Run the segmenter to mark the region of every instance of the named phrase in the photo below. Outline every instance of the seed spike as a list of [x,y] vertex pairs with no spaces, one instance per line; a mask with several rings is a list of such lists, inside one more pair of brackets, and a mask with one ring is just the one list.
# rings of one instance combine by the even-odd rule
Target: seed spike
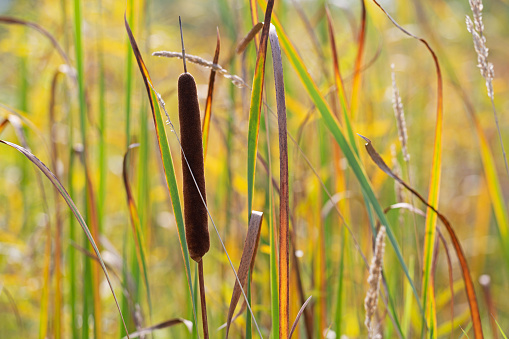
[[179,22],[181,38],[182,50],[182,54],[184,70],[184,73],[187,73],[187,69],[185,55],[185,50],[183,36],[182,26],[181,22],[181,18],[179,15]]

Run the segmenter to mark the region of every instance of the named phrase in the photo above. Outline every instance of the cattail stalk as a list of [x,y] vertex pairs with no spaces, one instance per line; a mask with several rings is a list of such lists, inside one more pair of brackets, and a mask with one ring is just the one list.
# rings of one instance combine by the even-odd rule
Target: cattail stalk
[[383,259],[385,244],[384,240],[386,232],[385,226],[382,226],[379,231],[376,240],[374,254],[370,265],[368,281],[369,289],[366,295],[364,303],[366,312],[365,324],[368,330],[368,338],[373,339],[377,339],[382,338],[378,330],[378,326],[375,326],[372,320],[377,308],[379,289],[380,291],[380,282],[382,274],[383,264]]
[[184,72],[178,79],[178,98],[180,129],[180,141],[182,149],[182,160],[184,207],[186,240],[191,258],[198,263],[200,292],[204,338],[208,339],[208,328],[203,271],[203,256],[209,251],[210,245],[208,226],[208,214],[206,204],[206,199],[202,134],[198,98],[196,84],[192,75],[187,72],[185,52],[180,17],[179,22],[181,31],[182,49]]

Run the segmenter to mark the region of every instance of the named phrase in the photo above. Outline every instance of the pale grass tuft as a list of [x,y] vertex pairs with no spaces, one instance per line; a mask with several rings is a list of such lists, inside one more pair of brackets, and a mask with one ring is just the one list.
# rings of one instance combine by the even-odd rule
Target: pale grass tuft
[[482,0],[468,0],[473,14],[473,21],[467,14],[466,19],[466,24],[468,32],[472,34],[474,46],[478,59],[478,67],[482,76],[484,77],[486,84],[488,97],[490,98],[496,126],[498,133],[506,169],[507,176],[509,174],[509,167],[499,125],[498,118],[494,102],[493,80],[495,75],[494,72],[494,67],[492,63],[488,61],[488,54],[489,50],[486,46],[486,39],[483,33],[484,29],[482,18],[482,13],[483,5]]
[[[242,78],[236,75],[231,74],[225,69],[221,66],[212,62],[197,56],[192,55],[185,53],[186,62],[187,61],[194,63],[204,67],[215,71],[224,77],[230,80],[233,84],[239,88],[249,87]],[[177,58],[182,59],[182,53],[180,52],[162,51],[152,53],[153,56],[173,58]]]
[[369,275],[368,279],[369,289],[366,295],[364,303],[366,313],[365,324],[368,330],[368,338],[373,339],[382,339],[378,326],[373,323],[372,319],[376,311],[377,307],[379,290],[380,290],[380,282],[382,274],[383,264],[383,260],[385,245],[385,237],[386,231],[385,226],[381,226],[376,239],[375,246],[375,250],[369,270]]
[[394,64],[391,64],[391,68],[393,95],[392,100],[393,104],[393,108],[395,115],[397,123],[398,135],[400,141],[402,145],[403,158],[408,164],[410,157],[407,145],[408,137],[403,107],[401,99],[398,88],[397,88],[394,70]]
[[488,62],[488,58],[489,50],[486,46],[486,39],[483,34],[484,26],[482,20],[482,10],[483,6],[481,0],[469,0],[470,5],[473,13],[473,20],[468,16],[466,16],[466,23],[467,29],[473,36],[474,47],[478,57],[478,66],[483,77],[485,78],[488,95],[492,100],[494,96],[492,81],[494,77],[494,68],[492,63]]

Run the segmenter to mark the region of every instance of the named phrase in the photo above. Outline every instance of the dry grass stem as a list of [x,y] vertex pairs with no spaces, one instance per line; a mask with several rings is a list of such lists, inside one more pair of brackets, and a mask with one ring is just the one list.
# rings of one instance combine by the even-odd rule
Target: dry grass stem
[[[225,69],[221,66],[217,64],[197,56],[192,55],[185,53],[185,60],[213,70],[220,74],[224,77],[230,80],[233,84],[239,88],[245,88],[249,87],[242,78],[236,75],[232,75]],[[159,52],[155,52],[151,55],[155,56],[171,58],[178,58],[182,59],[182,52],[160,51]]]
[[385,226],[382,226],[379,231],[376,239],[375,250],[370,266],[368,279],[369,289],[366,295],[364,303],[366,313],[365,324],[368,330],[368,338],[373,339],[377,339],[382,338],[381,334],[378,332],[379,328],[373,322],[373,317],[377,308],[379,289],[380,291],[380,282],[382,274],[385,243],[384,241],[386,232]]
[[394,70],[394,64],[392,64],[391,67],[393,95],[392,99],[394,111],[397,123],[398,135],[400,141],[402,145],[402,150],[404,159],[408,164],[410,157],[407,146],[408,137],[403,107],[401,99],[398,88],[397,88]]

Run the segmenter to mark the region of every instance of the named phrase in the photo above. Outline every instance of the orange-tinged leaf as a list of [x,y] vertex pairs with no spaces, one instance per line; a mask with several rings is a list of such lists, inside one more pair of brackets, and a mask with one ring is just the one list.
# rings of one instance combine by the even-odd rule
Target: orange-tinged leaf
[[[451,238],[456,254],[457,255],[465,284],[465,288],[470,309],[471,317],[474,329],[475,338],[483,338],[482,328],[481,323],[479,310],[474,287],[467,261],[460,243],[452,226],[444,215],[443,215],[432,205],[426,200],[415,190],[395,174],[389,168],[379,154],[373,147],[371,142],[368,138],[361,136],[366,142],[365,146],[368,153],[377,166],[388,175],[402,185],[413,194],[431,210],[442,222],[446,228]],[[428,305],[426,309],[430,306]]]
[[[441,172],[442,156],[442,140],[443,118],[443,87],[441,71],[437,56],[426,40],[416,36],[401,27],[385,10],[376,0],[372,0],[384,13],[397,28],[405,34],[423,43],[431,55],[433,59],[435,66],[437,78],[437,107],[433,157],[429,185],[428,202],[433,206],[438,206],[439,200]],[[436,227],[437,216],[428,210],[426,220],[424,252],[423,259],[423,268],[424,272],[423,277],[422,289],[423,295],[423,305],[428,310],[427,301],[427,295],[429,291],[429,282],[431,271],[431,266],[433,255],[433,245],[436,235],[435,231]],[[477,336],[482,336],[482,328],[474,320],[474,331]],[[436,316],[434,315],[430,317],[431,320]],[[433,329],[437,326],[432,325]]]
[[280,329],[279,334],[280,338],[289,338],[289,289],[290,285],[289,254],[289,194],[288,169],[287,121],[282,59],[280,47],[275,27],[271,25],[269,35],[271,46],[275,83],[279,136],[280,170],[280,216],[279,220],[280,224],[279,231],[279,319]]
[[[202,131],[204,158],[206,158],[208,146],[209,133],[210,127],[210,123],[212,111],[212,103],[214,87],[216,71],[212,69],[210,74],[208,92],[207,96],[204,116],[203,121]],[[217,64],[219,60],[220,46],[220,39],[219,30],[217,27],[217,39],[216,48],[213,61],[214,64]]]
[[252,203],[254,191],[254,185],[256,162],[256,157],[258,145],[258,141],[260,118],[264,83],[266,55],[267,49],[268,38],[274,0],[270,0],[267,5],[264,24],[261,35],[261,39],[260,46],[258,50],[252,88],[249,118],[248,137],[248,211],[250,212],[252,208]]

